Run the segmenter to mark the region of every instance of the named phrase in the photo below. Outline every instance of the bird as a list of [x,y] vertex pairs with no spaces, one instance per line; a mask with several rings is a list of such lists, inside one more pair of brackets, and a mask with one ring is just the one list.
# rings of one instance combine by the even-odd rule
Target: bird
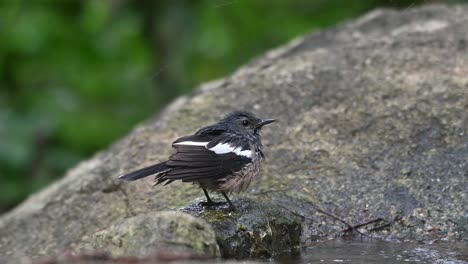
[[250,112],[244,111],[235,111],[228,114],[217,123],[201,128],[192,135],[179,138],[172,143],[175,152],[165,161],[139,169],[119,177],[120,180],[131,181],[154,175],[154,185],[166,185],[178,180],[199,185],[206,197],[206,202],[200,202],[201,207],[225,204],[225,202],[214,202],[209,195],[208,190],[222,194],[231,209],[235,209],[228,195],[234,192],[239,193],[246,190],[259,173],[261,163],[264,158],[263,147],[261,140],[261,130],[265,125],[273,123],[275,119],[260,119]]

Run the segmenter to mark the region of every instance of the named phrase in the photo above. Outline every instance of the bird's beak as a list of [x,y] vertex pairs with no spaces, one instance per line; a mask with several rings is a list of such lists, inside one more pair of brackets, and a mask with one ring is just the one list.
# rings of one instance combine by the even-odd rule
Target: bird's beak
[[265,125],[275,122],[275,120],[273,119],[263,119],[262,121],[257,124],[257,129],[259,129]]

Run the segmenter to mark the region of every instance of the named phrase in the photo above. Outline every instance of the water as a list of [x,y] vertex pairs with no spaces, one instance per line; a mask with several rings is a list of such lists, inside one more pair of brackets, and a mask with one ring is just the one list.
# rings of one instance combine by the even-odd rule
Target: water
[[298,264],[315,263],[380,263],[384,264],[413,263],[462,264],[468,264],[468,244],[457,244],[441,243],[429,245],[425,244],[388,242],[382,241],[351,241],[342,240],[338,241],[331,241],[319,243],[301,250],[296,256],[284,256],[275,260],[281,263],[294,263]]

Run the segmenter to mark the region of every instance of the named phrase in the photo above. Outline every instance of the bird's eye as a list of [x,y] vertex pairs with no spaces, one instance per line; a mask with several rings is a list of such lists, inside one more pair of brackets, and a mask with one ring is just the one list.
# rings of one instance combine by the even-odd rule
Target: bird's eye
[[249,121],[247,120],[243,120],[242,123],[243,126],[248,126],[249,125]]

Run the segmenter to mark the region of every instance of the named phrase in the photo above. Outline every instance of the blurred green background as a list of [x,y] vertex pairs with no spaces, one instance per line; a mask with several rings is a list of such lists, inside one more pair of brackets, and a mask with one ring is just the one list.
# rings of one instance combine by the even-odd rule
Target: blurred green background
[[0,213],[12,208],[31,193],[63,175],[66,170],[126,134],[133,126],[156,112],[176,96],[190,91],[199,83],[224,76],[252,58],[273,47],[280,45],[297,36],[353,18],[381,6],[405,8],[436,1],[400,0],[295,0],[213,0],[209,1],[91,0],[21,1],[6,0],[0,2]]

